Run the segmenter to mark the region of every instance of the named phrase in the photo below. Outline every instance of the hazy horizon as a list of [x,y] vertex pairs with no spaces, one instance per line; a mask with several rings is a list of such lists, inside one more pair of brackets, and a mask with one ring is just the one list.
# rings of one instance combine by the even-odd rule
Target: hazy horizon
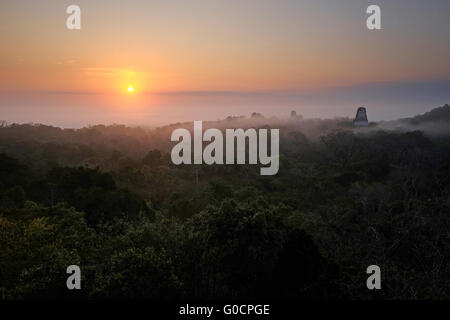
[[[12,123],[38,123],[66,128],[78,128],[99,124],[122,124],[132,126],[157,126],[196,120],[210,121],[223,119],[229,116],[249,116],[254,112],[261,113],[265,116],[288,117],[292,110],[306,118],[319,118],[354,117],[359,106],[366,106],[370,121],[384,121],[413,116],[427,112],[434,108],[450,103],[450,81],[436,81],[424,83],[373,84],[354,87],[333,88],[308,92],[285,91],[269,92],[182,92],[141,93],[142,99],[154,100],[158,98],[164,100],[160,105],[150,104],[121,106],[100,102],[104,97],[102,93],[62,92],[36,92],[32,93],[4,92],[0,93],[2,113],[0,119]],[[42,112],[36,115],[33,109],[38,109]]]

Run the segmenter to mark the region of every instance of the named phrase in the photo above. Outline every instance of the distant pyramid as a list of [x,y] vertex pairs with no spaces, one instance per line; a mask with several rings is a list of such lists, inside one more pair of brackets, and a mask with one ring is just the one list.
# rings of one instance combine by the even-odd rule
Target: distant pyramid
[[361,107],[359,108],[358,108],[356,116],[353,122],[354,126],[358,127],[367,126],[368,126],[368,122],[366,108],[362,107]]

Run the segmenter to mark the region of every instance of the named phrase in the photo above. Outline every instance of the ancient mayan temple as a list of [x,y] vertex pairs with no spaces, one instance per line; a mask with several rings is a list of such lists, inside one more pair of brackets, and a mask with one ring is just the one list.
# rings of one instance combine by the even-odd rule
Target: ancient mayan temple
[[367,126],[368,126],[368,122],[366,108],[362,107],[361,107],[359,108],[358,108],[356,116],[353,122],[354,126],[358,127]]

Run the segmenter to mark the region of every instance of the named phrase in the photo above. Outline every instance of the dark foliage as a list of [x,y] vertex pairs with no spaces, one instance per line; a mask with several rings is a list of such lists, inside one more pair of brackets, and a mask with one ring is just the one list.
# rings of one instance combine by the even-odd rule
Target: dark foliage
[[[65,130],[43,126],[12,125],[0,127],[0,176],[0,297],[4,299],[39,298],[139,298],[165,299],[182,298],[221,299],[227,298],[324,299],[339,298],[362,299],[445,299],[450,297],[450,146],[447,138],[426,135],[419,131],[383,131],[372,128],[354,131],[341,125],[342,120],[310,121],[296,117],[281,127],[280,170],[276,177],[260,176],[258,166],[175,166],[171,164],[167,134],[173,127],[150,131],[119,126],[99,126],[77,130]],[[82,266],[83,291],[74,293],[65,289],[66,267],[73,264]],[[382,269],[383,290],[375,292],[366,289],[366,267],[374,263]],[[230,119],[221,124],[228,126],[242,118]],[[263,116],[255,115],[253,121],[267,122]],[[319,138],[318,127],[323,133]]]

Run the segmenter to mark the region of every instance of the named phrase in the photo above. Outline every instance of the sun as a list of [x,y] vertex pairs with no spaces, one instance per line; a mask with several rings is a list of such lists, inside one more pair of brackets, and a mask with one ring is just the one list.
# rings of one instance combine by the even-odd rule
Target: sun
[[128,86],[128,91],[129,93],[133,93],[134,91],[134,90],[133,86],[129,85],[131,86]]

